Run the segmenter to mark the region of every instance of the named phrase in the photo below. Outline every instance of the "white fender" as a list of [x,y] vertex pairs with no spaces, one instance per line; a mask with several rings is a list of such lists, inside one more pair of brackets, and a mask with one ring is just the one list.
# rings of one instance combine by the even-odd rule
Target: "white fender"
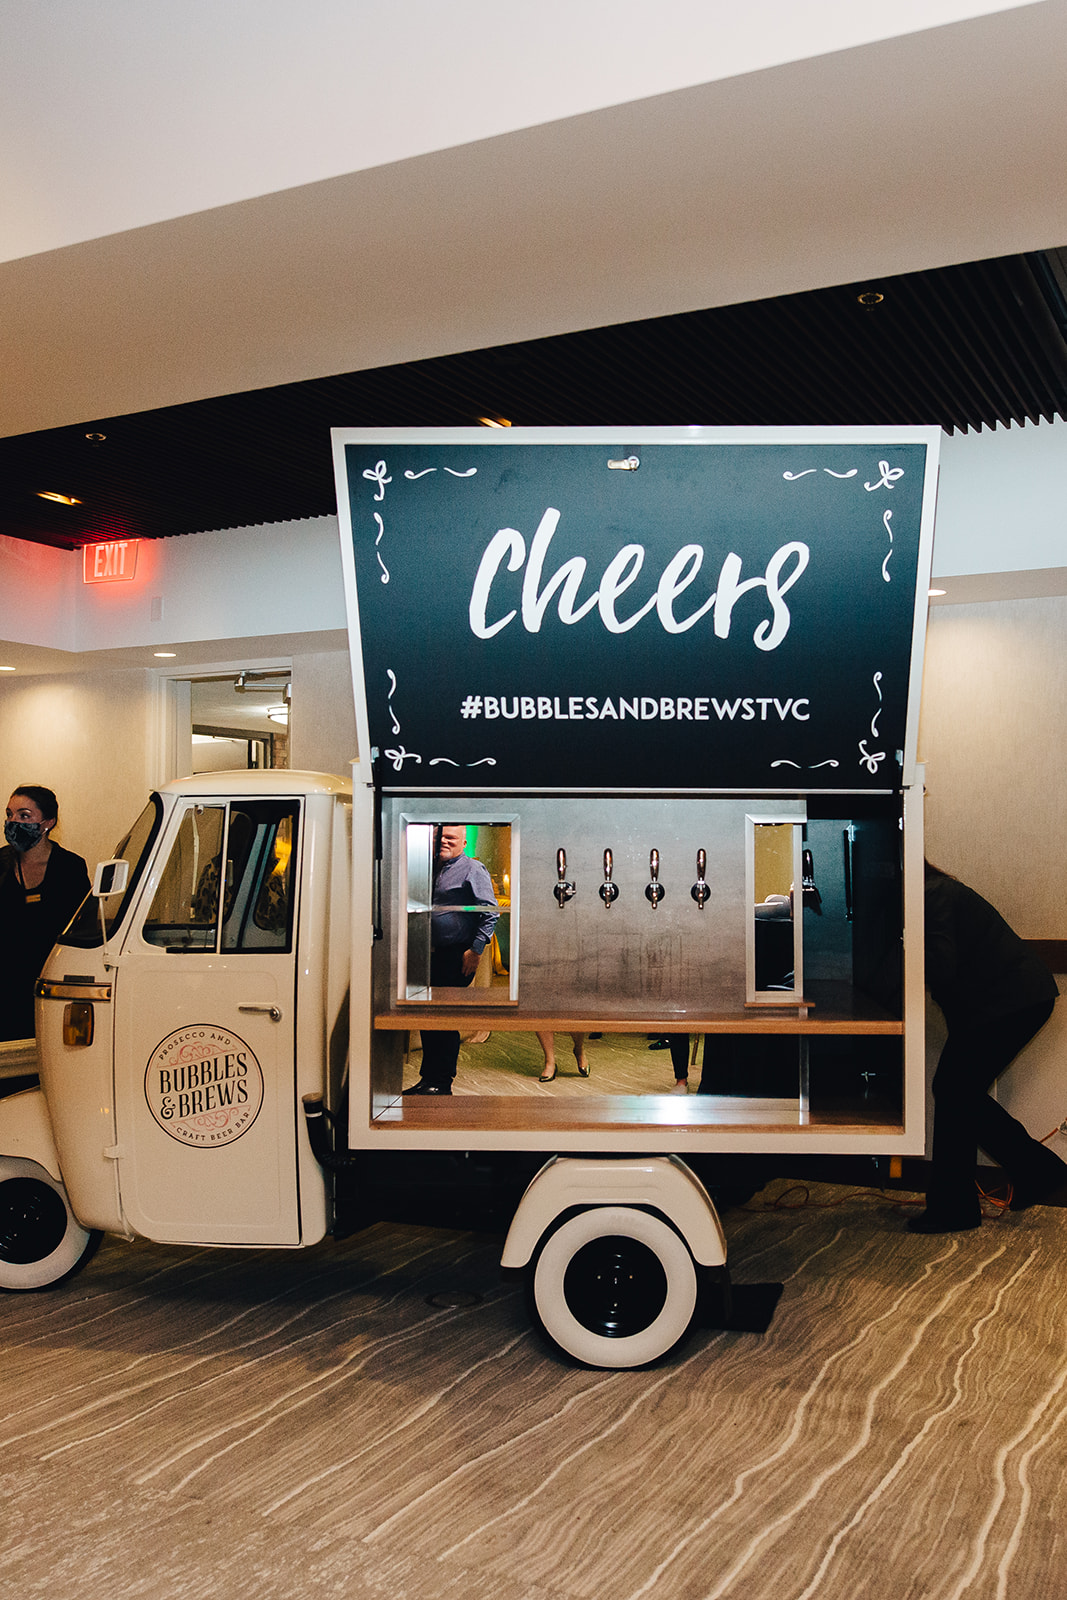
[[57,1181],[63,1183],[48,1107],[43,1092],[37,1087],[0,1099],[0,1155],[33,1160]]
[[560,1214],[576,1206],[626,1205],[653,1208],[670,1221],[686,1241],[695,1261],[704,1266],[723,1266],[726,1261],[726,1240],[718,1215],[707,1191],[683,1160],[673,1156],[588,1158],[552,1157],[530,1182],[513,1217],[500,1262],[507,1269],[527,1266],[541,1238]]

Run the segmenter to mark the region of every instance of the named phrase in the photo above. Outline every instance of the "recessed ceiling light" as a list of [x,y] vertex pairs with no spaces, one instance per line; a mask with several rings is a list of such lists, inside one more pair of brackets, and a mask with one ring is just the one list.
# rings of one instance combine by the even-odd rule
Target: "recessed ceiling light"
[[512,423],[507,419],[486,415],[481,416],[476,419],[480,424],[488,427],[499,428],[504,428],[511,427]]
[[65,505],[73,506],[82,503],[79,499],[61,493],[49,491],[38,491],[37,497],[53,502]]
[[177,653],[170,651],[157,651],[153,653],[156,658],[175,658]]
[[936,597],[943,596],[948,592],[944,589],[940,588],[930,588],[928,591],[928,597]]
[[881,304],[884,300],[884,296],[882,292],[875,290],[866,290],[857,295],[857,302],[866,307],[871,307]]
[[0,666],[0,672],[14,672],[18,670],[15,666]]

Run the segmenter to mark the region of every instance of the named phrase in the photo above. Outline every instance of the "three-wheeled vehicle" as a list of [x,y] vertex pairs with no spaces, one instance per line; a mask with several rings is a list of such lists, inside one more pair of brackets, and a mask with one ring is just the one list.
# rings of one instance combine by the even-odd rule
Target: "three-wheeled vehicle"
[[[36,989],[40,1087],[0,1101],[0,1289],[38,1289],[60,1281],[88,1261],[102,1232],[176,1243],[299,1248],[385,1215],[442,1219],[441,1192],[462,1196],[469,1216],[508,1226],[501,1263],[526,1275],[532,1312],[551,1340],[575,1358],[600,1367],[644,1365],[672,1348],[727,1277],[725,1235],[711,1194],[716,1160],[736,1153],[916,1155],[924,1148],[921,787],[914,757],[937,430],[590,430],[516,430],[501,443],[481,430],[336,433],[335,444],[359,746],[352,778],[285,771],[211,774],[166,784],[154,794],[51,955]],[[446,914],[490,918],[492,932],[472,982],[440,984],[434,958],[444,910],[435,900],[441,828],[458,829],[493,888]],[[557,1029],[637,1042],[575,1093],[515,1072],[507,1041]],[[419,1040],[434,1032],[492,1037],[449,1095],[407,1095]],[[703,1037],[702,1093],[671,1095],[645,1050],[647,1035]]]

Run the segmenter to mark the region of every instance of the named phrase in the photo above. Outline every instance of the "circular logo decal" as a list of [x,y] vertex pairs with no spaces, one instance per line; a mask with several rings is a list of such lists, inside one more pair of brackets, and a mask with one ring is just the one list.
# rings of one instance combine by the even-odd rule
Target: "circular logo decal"
[[258,1060],[245,1041],[220,1026],[191,1025],[169,1034],[154,1050],[145,1074],[145,1099],[157,1124],[180,1144],[206,1148],[230,1144],[250,1129],[262,1105],[264,1092],[263,1075]]

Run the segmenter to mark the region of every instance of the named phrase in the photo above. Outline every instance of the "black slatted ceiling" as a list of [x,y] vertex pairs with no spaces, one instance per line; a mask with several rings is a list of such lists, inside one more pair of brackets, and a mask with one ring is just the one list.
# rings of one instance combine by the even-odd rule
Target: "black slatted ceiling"
[[[1064,416],[1067,405],[1067,251],[1051,250],[623,325],[272,388],[0,440],[0,534],[64,546],[108,538],[156,537],[309,517],[335,510],[329,440],[331,426],[465,426],[488,414],[522,425],[721,425],[938,424],[950,431]],[[82,505],[61,507],[38,499],[41,488],[74,495]],[[861,305],[859,294],[881,293],[879,304]]]

